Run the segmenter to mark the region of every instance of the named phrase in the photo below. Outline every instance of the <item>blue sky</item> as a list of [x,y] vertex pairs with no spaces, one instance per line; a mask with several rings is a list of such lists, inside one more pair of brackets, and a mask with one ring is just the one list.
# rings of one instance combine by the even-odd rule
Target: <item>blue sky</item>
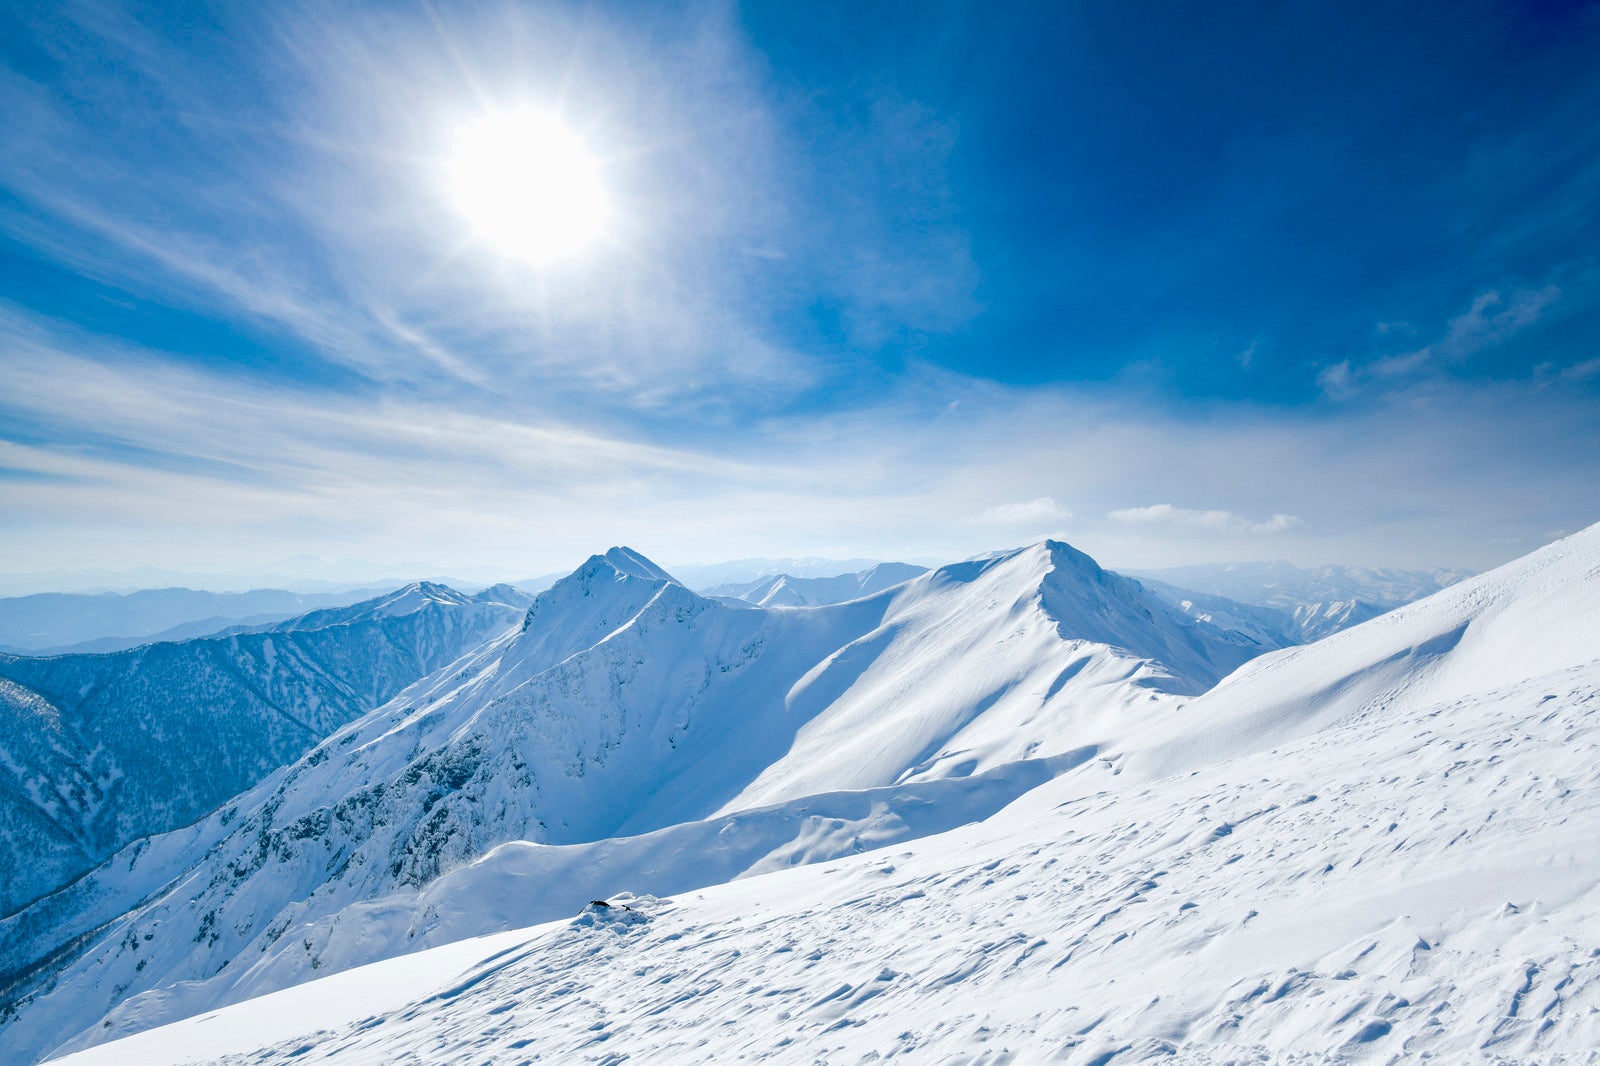
[[[671,563],[765,554],[949,558],[1056,534],[1117,566],[1258,558],[1487,567],[1600,516],[1600,5],[1096,4],[73,4],[0,7],[0,551],[10,572],[157,566],[215,571],[304,553],[508,576],[554,570],[618,541]],[[594,151],[615,214],[603,239],[577,256],[536,266],[509,258],[464,225],[441,183],[458,132],[479,114],[516,104],[554,110]]]

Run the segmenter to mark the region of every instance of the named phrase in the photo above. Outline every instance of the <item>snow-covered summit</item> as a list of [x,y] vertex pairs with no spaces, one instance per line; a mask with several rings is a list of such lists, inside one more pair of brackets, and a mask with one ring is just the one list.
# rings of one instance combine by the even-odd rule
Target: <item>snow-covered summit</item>
[[1090,556],[1061,541],[1048,541],[1027,550],[1037,556],[1036,565],[1047,567],[1048,576],[1041,579],[1043,607],[1058,621],[1062,634],[1126,649],[1140,657],[1164,663],[1177,675],[1201,682],[1192,692],[1203,691],[1245,660],[1270,648],[1236,631],[1205,624],[1170,608],[1136,581],[1101,568]]
[[284,622],[256,627],[227,630],[223,635],[255,631],[288,631],[320,629],[378,619],[402,617],[432,608],[445,607],[464,607],[475,602],[474,598],[441,583],[423,580],[412,583],[380,596],[346,606],[315,611]]
[[534,598],[524,618],[521,635],[502,657],[505,668],[523,663],[525,674],[537,673],[611,635],[635,619],[650,604],[662,596],[686,609],[701,599],[652,562],[629,548],[614,547],[605,553],[592,556],[571,573]]
[[497,583],[481,590],[470,598],[476,603],[500,603],[522,608],[529,606],[535,596],[509,583]]
[[641,554],[626,546],[616,546],[611,548],[602,555],[591,558],[590,563],[601,560],[619,574],[651,581],[676,582],[674,577]]

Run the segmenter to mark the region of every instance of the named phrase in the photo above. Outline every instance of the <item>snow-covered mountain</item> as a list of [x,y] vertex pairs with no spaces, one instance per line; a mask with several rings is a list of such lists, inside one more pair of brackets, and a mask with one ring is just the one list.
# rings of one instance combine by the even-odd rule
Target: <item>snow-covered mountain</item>
[[737,599],[763,606],[815,606],[845,602],[885,590],[927,572],[928,568],[904,563],[881,563],[861,571],[833,576],[805,578],[786,574],[773,575],[746,582],[725,584],[702,590],[705,596]]
[[498,614],[501,606],[523,611],[534,601],[534,595],[508,584],[495,584],[471,596],[438,582],[421,581],[357,604],[314,611],[298,617],[266,625],[238,626],[224,631],[220,635],[263,632],[301,632],[381,619],[414,615],[421,611],[440,608],[470,611],[474,605],[489,605],[492,613]]
[[1197,621],[1219,628],[1232,631],[1257,642],[1267,649],[1276,650],[1305,642],[1294,622],[1293,613],[1276,608],[1247,604],[1221,596],[1195,592],[1145,577],[1136,579],[1154,596]]
[[[1428,572],[1332,565],[1306,569],[1281,561],[1268,563],[1201,564],[1155,570],[1127,571],[1169,602],[1196,616],[1211,614],[1219,621],[1226,614],[1277,635],[1286,644],[1308,643],[1366,621],[1392,609],[1428,596],[1469,576],[1467,570],[1441,569]],[[1255,612],[1241,611],[1240,606],[1260,608]]]
[[1467,571],[1446,568],[1427,571],[1331,565],[1303,569],[1283,561],[1216,564],[1198,564],[1153,570],[1127,572],[1132,576],[1149,577],[1186,588],[1248,603],[1284,607],[1300,604],[1354,599],[1392,607],[1415,601],[1471,576]]
[[9,999],[24,999],[4,1034],[14,1046],[40,1051],[93,1026],[93,1040],[408,949],[460,928],[447,902],[417,901],[441,876],[509,878],[518,890],[496,913],[507,924],[607,889],[620,872],[662,892],[856,851],[983,817],[1056,773],[1091,758],[1097,739],[1161,704],[1200,694],[1261,648],[1232,634],[1195,623],[1066,545],[1050,542],[929,572],[874,596],[811,609],[763,609],[702,598],[626,548],[595,557],[535,600],[520,627],[412,687],[193,827],[132,845],[69,887],[0,923],[0,947],[16,976]]
[[488,592],[472,599],[442,586],[418,584],[358,605],[327,610],[235,636],[148,645],[114,654],[31,657],[0,655],[0,914],[5,914],[87,870],[130,841],[192,822],[415,681],[517,623],[527,599]]
[[[1077,736],[1102,738],[1094,754],[983,822],[881,851],[656,899],[640,894],[650,868],[613,869],[609,907],[379,963],[68,1058],[76,1066],[168,1062],[179,1056],[257,1063],[333,1057],[334,1061],[769,1061],[1174,1062],[1590,1062],[1600,1042],[1600,848],[1600,530],[1599,526],[1321,642],[1258,658],[1199,699],[1157,699],[1150,711]],[[463,934],[480,906],[492,922],[539,883],[516,878],[515,847],[487,857],[498,870],[435,881],[435,902]],[[156,996],[108,1019],[116,1032],[162,1016]],[[117,926],[111,932],[154,948],[159,929]]]

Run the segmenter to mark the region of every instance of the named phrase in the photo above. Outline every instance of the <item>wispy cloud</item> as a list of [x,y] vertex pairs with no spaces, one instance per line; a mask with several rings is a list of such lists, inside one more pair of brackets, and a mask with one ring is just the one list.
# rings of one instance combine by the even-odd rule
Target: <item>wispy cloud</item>
[[1274,514],[1264,521],[1254,521],[1225,510],[1202,510],[1182,508],[1169,504],[1156,504],[1150,506],[1120,509],[1109,512],[1107,517],[1113,521],[1134,524],[1169,524],[1226,533],[1273,534],[1285,532],[1301,524],[1301,518],[1286,514]]
[[976,520],[982,523],[997,525],[1020,525],[1038,522],[1062,521],[1070,519],[1072,515],[1052,498],[1045,496],[1026,501],[1001,504],[987,508]]
[[[1350,399],[1372,383],[1409,379],[1444,369],[1504,342],[1537,321],[1562,294],[1560,287],[1552,285],[1537,289],[1518,290],[1505,297],[1496,289],[1479,294],[1466,312],[1449,320],[1441,339],[1425,346],[1360,363],[1348,358],[1322,367],[1317,376],[1317,384],[1324,394],[1334,399]],[[1377,330],[1381,334],[1394,332],[1393,323],[1380,323]]]
[[[1483,565],[1506,550],[1473,537],[1464,517],[1478,512],[1486,492],[1508,502],[1499,537],[1582,522],[1585,492],[1600,476],[1600,431],[1579,402],[1544,391],[1433,392],[1428,405],[1356,410],[1314,422],[1256,411],[1170,411],[1066,389],[1018,390],[948,374],[924,373],[863,406],[765,419],[756,427],[677,446],[645,432],[621,432],[579,408],[521,400],[514,407],[416,395],[335,396],[225,371],[200,369],[11,315],[0,317],[0,467],[0,505],[10,517],[0,549],[18,571],[142,564],[221,567],[297,553],[503,566],[508,577],[557,569],[618,540],[669,560],[704,561],[763,553],[805,554],[826,543],[848,556],[959,558],[1007,544],[1063,518],[1059,498],[1076,501],[1071,541],[1114,567],[1247,557],[1264,534],[1292,560]],[[1121,506],[1132,492],[1146,499],[1226,498],[1230,510]]]
[[443,490],[489,486],[571,492],[603,485],[610,491],[666,476],[722,477],[755,473],[733,460],[603,433],[525,404],[513,414],[415,399],[378,396],[360,400],[199,370],[145,353],[87,341],[95,356],[83,354],[84,339],[59,335],[13,314],[0,314],[0,341],[9,355],[0,368],[0,408],[11,411],[10,419],[48,425],[77,455],[97,455],[102,466],[154,467],[332,497],[343,492],[435,484]]
[[1352,397],[1359,391],[1357,383],[1358,372],[1352,368],[1351,360],[1345,359],[1326,366],[1319,371],[1316,379],[1319,389],[1330,398],[1343,400]]
[[1564,380],[1575,382],[1583,382],[1600,377],[1600,356],[1581,361],[1565,368],[1559,373]]
[[1443,337],[1435,343],[1412,351],[1382,358],[1371,364],[1371,373],[1381,377],[1393,377],[1412,373],[1422,368],[1440,363],[1453,363],[1506,340],[1522,329],[1538,320],[1546,308],[1559,298],[1561,290],[1554,285],[1535,290],[1520,290],[1505,298],[1496,289],[1480,294],[1465,313],[1450,320]]

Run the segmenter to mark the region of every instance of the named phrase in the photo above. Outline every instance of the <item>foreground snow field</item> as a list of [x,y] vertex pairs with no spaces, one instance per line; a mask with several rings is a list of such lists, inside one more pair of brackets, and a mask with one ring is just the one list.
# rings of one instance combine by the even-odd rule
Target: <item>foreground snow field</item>
[[[1600,526],[1323,642],[1256,659],[1201,698],[1164,702],[1138,725],[980,823],[836,861],[754,876],[661,899],[628,897],[640,867],[618,866],[607,909],[388,960],[86,1050],[73,1063],[342,1061],[359,1062],[883,1061],[1096,1063],[1398,1061],[1592,1062],[1600,1034]],[[455,936],[516,912],[515,845],[434,884],[435,902],[448,899]],[[139,1029],[162,1012],[156,993],[108,1018],[105,1035]]]
[[989,822],[872,855],[753,878],[619,914],[616,908],[377,964],[94,1049],[65,1062],[123,1064],[200,1060],[402,1062],[827,1061],[1109,1062],[1154,1060],[1279,1062],[1414,1057],[1582,1063],[1600,1043],[1600,880],[1596,670],[1567,670],[1484,696],[1409,709],[1381,725],[1362,715],[1285,747],[1132,789],[1076,792],[1115,780],[1059,781],[1037,790]]

